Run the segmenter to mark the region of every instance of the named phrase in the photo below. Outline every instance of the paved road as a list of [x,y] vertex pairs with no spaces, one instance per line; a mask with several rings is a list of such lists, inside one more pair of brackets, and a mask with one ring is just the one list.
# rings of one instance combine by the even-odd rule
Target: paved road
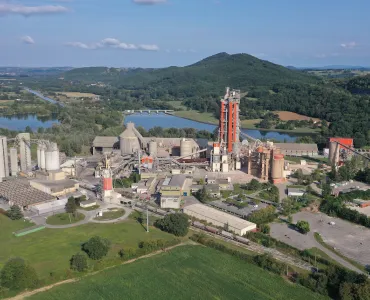
[[[79,208],[78,212],[84,214],[85,218],[82,220],[76,223],[64,225],[51,225],[46,223],[46,218],[52,215],[51,213],[39,216],[33,216],[29,217],[35,224],[39,225],[43,225],[47,228],[59,229],[68,228],[74,227],[89,223],[114,223],[122,221],[128,218],[132,211],[132,208],[124,207],[120,205],[105,203],[99,202],[100,206],[98,209],[91,211],[86,211]],[[113,220],[102,221],[94,220],[98,212],[103,209],[104,210],[109,208],[122,208],[125,210],[125,214],[121,217]],[[55,213],[61,213],[65,212],[64,210],[53,212]]]

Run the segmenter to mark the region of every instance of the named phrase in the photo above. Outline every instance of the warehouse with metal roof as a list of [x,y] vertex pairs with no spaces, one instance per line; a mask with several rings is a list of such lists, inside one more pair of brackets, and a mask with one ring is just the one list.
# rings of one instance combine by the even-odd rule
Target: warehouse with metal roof
[[256,224],[232,215],[213,208],[202,204],[193,204],[188,206],[184,207],[183,212],[188,215],[197,219],[205,221],[210,224],[220,227],[225,228],[229,231],[242,236],[251,231],[256,230]]
[[8,201],[9,205],[16,205],[23,209],[28,209],[32,205],[42,203],[56,199],[55,197],[30,186],[29,182],[21,180],[11,180],[5,181],[0,183],[0,198],[4,199],[4,200]]
[[316,156],[319,154],[317,144],[313,144],[295,143],[273,143],[276,147],[281,149],[281,154],[293,156]]

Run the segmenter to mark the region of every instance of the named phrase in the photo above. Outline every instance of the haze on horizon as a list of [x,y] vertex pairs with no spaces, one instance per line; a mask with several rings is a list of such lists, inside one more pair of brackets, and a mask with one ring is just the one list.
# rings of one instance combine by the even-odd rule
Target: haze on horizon
[[370,20],[367,16],[370,6],[369,1],[359,0],[354,3],[342,0],[312,1],[271,0],[261,1],[231,0],[113,0],[106,1],[94,0],[0,0],[0,26],[4,29],[0,41],[0,66],[42,67],[57,66],[167,67],[172,65],[181,66],[191,64],[206,57],[220,52],[235,53],[247,53],[278,64],[300,67],[308,67],[334,65],[347,65],[368,66],[370,57],[370,45],[368,40],[370,35]]

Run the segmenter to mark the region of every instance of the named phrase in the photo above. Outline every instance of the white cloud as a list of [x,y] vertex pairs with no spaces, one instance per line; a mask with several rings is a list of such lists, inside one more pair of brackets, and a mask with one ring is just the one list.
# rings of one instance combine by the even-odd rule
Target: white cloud
[[57,5],[53,5],[31,6],[27,6],[19,4],[4,3],[0,3],[0,16],[2,15],[15,14],[26,16],[41,14],[51,14],[68,12],[70,10],[69,9],[63,6]]
[[134,3],[142,5],[151,5],[162,4],[167,2],[167,0],[133,0]]
[[26,44],[35,44],[35,42],[33,38],[29,36],[23,36],[22,38],[21,36],[21,41]]
[[341,47],[347,49],[352,49],[358,46],[358,44],[356,42],[352,41],[353,42],[345,43],[340,44]]
[[117,39],[113,38],[106,38],[97,43],[88,44],[80,42],[69,42],[65,44],[68,46],[75,47],[79,48],[92,50],[102,48],[113,48],[127,50],[135,50],[154,51],[158,51],[159,49],[158,45],[152,44],[142,44],[138,45],[127,43],[122,42]]

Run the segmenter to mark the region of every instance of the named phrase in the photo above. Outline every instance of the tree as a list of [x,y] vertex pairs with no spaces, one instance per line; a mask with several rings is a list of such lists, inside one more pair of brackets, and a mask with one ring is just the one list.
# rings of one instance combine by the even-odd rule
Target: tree
[[65,206],[65,209],[67,213],[72,213],[72,214],[76,212],[77,208],[76,202],[74,197],[72,196],[68,198],[68,201]]
[[78,253],[74,255],[73,255],[70,261],[70,265],[72,270],[75,270],[79,272],[82,272],[88,269],[88,266],[87,257],[85,253]]
[[297,230],[303,234],[307,234],[310,230],[310,226],[308,222],[303,220],[301,220],[297,222],[296,226]]
[[111,244],[109,240],[102,238],[98,236],[95,236],[91,238],[87,242],[83,244],[82,248],[87,254],[91,259],[97,260],[101,259],[105,256],[106,256],[110,248]]
[[15,205],[14,205],[9,208],[11,209],[7,211],[7,215],[10,219],[14,220],[18,220],[24,217],[23,213],[19,206]]
[[260,231],[265,234],[269,234],[270,232],[270,226],[267,224],[261,224],[260,227]]
[[204,185],[205,183],[204,179],[202,177],[199,181],[199,185]]
[[31,133],[32,135],[33,132],[30,126],[26,126],[25,131],[27,133]]
[[323,183],[322,186],[322,196],[325,198],[331,195],[332,191],[332,186],[331,188],[330,184],[326,183]]
[[250,190],[256,191],[260,189],[261,189],[261,185],[259,181],[255,179],[252,179],[247,186],[249,191]]
[[159,219],[155,222],[155,226],[162,230],[173,234],[177,236],[184,236],[188,233],[189,225],[188,216],[182,213],[175,213],[177,214],[172,214],[166,215],[163,219]]
[[210,200],[210,196],[207,191],[206,188],[206,186],[204,186],[199,190],[197,191],[195,195],[198,200],[203,203],[205,203],[209,201]]
[[38,277],[34,269],[27,263],[21,258],[17,257],[18,258],[12,258],[8,260],[1,271],[0,278],[1,285],[12,290],[19,290],[17,291],[23,290],[27,288],[33,288],[37,286],[38,282]]

